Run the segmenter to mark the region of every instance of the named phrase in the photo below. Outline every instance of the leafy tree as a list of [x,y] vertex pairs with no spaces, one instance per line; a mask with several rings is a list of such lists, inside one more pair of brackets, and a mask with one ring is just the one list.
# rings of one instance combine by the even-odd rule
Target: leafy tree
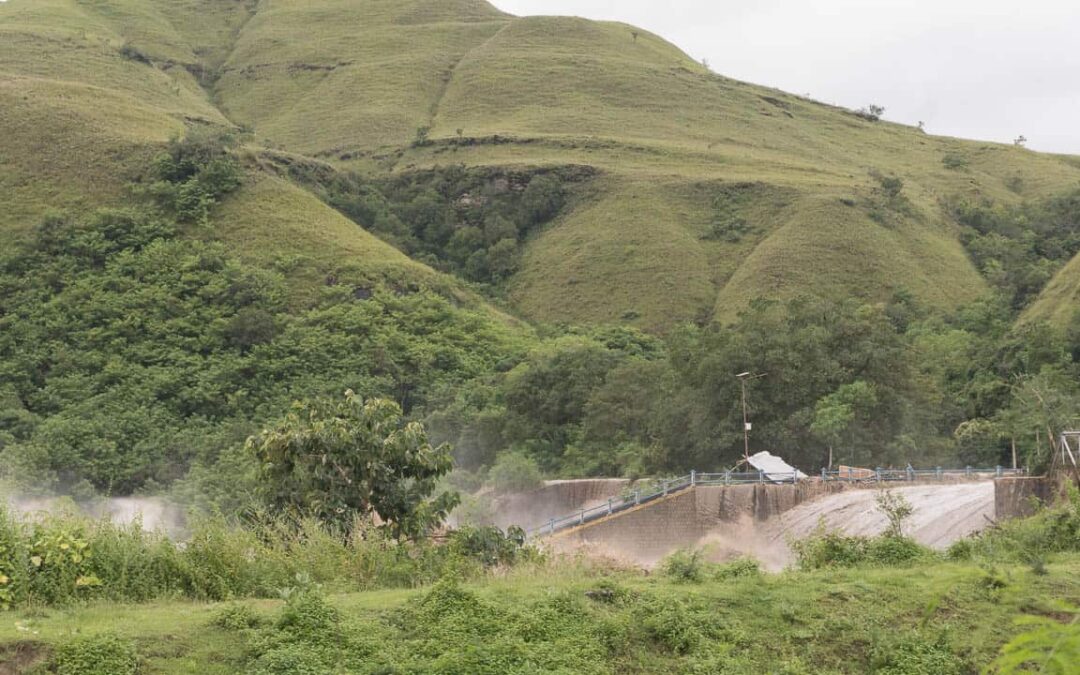
[[914,508],[906,498],[901,494],[886,490],[881,490],[875,496],[875,503],[878,509],[888,519],[888,528],[885,534],[890,537],[899,538],[903,537],[903,524],[914,512]]
[[542,485],[542,476],[536,461],[519,453],[506,452],[499,455],[489,472],[489,482],[497,493],[525,492],[536,489]]
[[[833,393],[821,398],[815,406],[814,417],[809,430],[829,446],[829,463],[831,469],[834,447],[844,441],[857,417],[866,418],[866,413],[873,410],[877,403],[877,398],[873,385],[860,380],[840,387]],[[862,461],[863,457],[857,457],[853,447],[850,462],[855,463]]]
[[242,171],[229,151],[236,141],[230,136],[216,131],[191,130],[185,137],[172,139],[164,152],[156,159],[151,176],[153,181],[146,190],[159,204],[181,222],[203,224],[208,220],[210,209],[221,197],[238,188],[242,182]]
[[431,447],[423,426],[416,422],[404,423],[399,405],[384,399],[363,399],[348,390],[342,400],[301,403],[277,424],[248,440],[247,446],[260,462],[260,481],[264,497],[272,506],[312,514],[325,521],[348,528],[356,518],[377,514],[397,536],[418,538],[440,524],[459,500],[457,493],[445,492],[433,496],[439,479],[451,471],[452,463],[449,446]]

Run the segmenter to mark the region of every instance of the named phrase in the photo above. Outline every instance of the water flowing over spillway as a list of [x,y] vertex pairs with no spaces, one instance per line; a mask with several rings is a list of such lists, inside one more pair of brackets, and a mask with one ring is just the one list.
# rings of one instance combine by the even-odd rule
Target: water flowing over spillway
[[[904,534],[929,547],[943,549],[960,539],[987,526],[994,517],[994,485],[991,481],[942,485],[923,485],[895,488],[890,491],[904,497],[913,507],[913,513],[904,523]],[[788,538],[801,539],[811,534],[822,520],[827,531],[840,531],[850,535],[871,536],[883,532],[887,526],[887,518],[876,506],[877,490],[852,490],[831,495],[806,503],[766,521],[761,526],[768,538],[774,541],[783,541]]]

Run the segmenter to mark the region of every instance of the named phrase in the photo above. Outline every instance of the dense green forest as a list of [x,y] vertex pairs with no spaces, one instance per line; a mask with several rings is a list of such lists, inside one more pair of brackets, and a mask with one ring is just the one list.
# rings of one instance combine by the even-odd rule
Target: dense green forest
[[[1080,321],[1065,330],[1016,319],[1035,286],[1075,250],[1080,201],[1073,195],[1016,210],[966,206],[961,219],[970,225],[969,247],[984,269],[998,271],[995,293],[950,315],[927,309],[902,291],[886,303],[801,298],[785,302],[757,300],[732,323],[685,324],[659,336],[623,326],[522,326],[495,320],[433,290],[354,285],[333,278],[303,307],[289,302],[287,271],[243,262],[221,246],[190,235],[214,227],[214,204],[242,183],[245,171],[225,140],[200,134],[172,143],[138,181],[129,209],[49,215],[25,243],[4,253],[0,266],[0,445],[6,477],[25,488],[120,494],[171,489],[206,504],[229,505],[254,467],[242,441],[295,402],[351,391],[396,400],[408,418],[426,421],[434,440],[451,442],[459,469],[479,472],[506,452],[522,455],[552,476],[640,475],[731,466],[742,454],[738,372],[761,374],[748,386],[753,448],[777,451],[808,472],[825,465],[831,447],[837,462],[865,465],[1007,464],[1014,441],[1027,465],[1037,467],[1048,457],[1047,433],[1068,425],[1080,407]],[[500,276],[469,261],[492,260],[492,247],[521,238],[558,212],[582,177],[575,174],[518,174],[516,189],[490,190],[507,177],[452,168],[376,185],[347,175],[331,181],[325,197],[362,221],[372,212],[375,231],[407,249],[422,253],[497,295]],[[991,243],[1003,240],[1026,242],[1023,249]],[[462,208],[462,194],[479,196]]]

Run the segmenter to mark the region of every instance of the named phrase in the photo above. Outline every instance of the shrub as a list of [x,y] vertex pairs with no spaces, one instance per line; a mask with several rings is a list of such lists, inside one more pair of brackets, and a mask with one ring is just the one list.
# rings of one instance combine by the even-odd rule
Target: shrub
[[262,618],[254,612],[250,606],[242,604],[229,604],[217,611],[211,619],[211,625],[230,631],[238,631],[260,627],[263,623]]
[[539,467],[535,460],[517,452],[504,452],[499,455],[489,472],[488,479],[495,492],[500,494],[527,492],[539,488],[543,482]]
[[192,130],[185,137],[172,139],[164,152],[156,159],[152,173],[153,182],[147,190],[161,207],[183,223],[206,224],[211,208],[220,198],[239,187],[242,182],[242,170],[229,151],[236,141],[227,134],[214,131]]
[[870,654],[871,672],[886,675],[923,675],[927,673],[938,675],[959,675],[970,671],[970,667],[960,657],[953,653],[945,633],[941,632],[932,638],[916,633],[903,635],[898,638],[879,642],[872,647]]
[[125,43],[119,50],[119,54],[124,58],[129,60],[148,65],[152,64],[151,59],[143,52],[130,43]]
[[943,166],[947,169],[957,171],[965,169],[968,167],[969,163],[968,159],[962,155],[955,153],[948,153],[943,157],[942,162]]
[[415,136],[412,145],[414,147],[425,147],[430,145],[433,143],[430,139],[430,127],[424,126],[416,128]]
[[103,633],[75,639],[58,647],[54,659],[54,664],[56,675],[124,675],[136,673],[138,668],[138,658],[134,644],[111,633]]
[[882,566],[887,567],[900,566],[936,555],[910,538],[886,534],[875,537],[849,536],[836,532],[825,532],[822,525],[807,539],[794,542],[793,547],[799,567],[804,570],[812,570],[833,567]]
[[948,556],[953,559],[964,560],[979,558],[991,560],[1018,561],[1029,563],[1036,572],[1043,566],[1046,556],[1055,553],[1080,551],[1080,489],[1071,486],[1066,500],[1052,508],[1044,508],[1029,518],[1007,520],[969,538],[954,543],[948,550]]
[[884,514],[888,521],[888,529],[886,533],[889,537],[899,538],[903,536],[903,522],[913,514],[914,508],[903,495],[888,490],[878,491],[874,498],[878,510]]
[[678,583],[698,583],[703,580],[705,564],[701,550],[679,549],[668,556],[663,560],[661,568],[665,576]]
[[713,572],[713,578],[719,581],[760,576],[761,572],[760,564],[756,559],[750,558],[739,558],[732,561],[722,564],[716,566]]
[[450,534],[449,548],[451,552],[466,558],[479,562],[485,567],[512,564],[521,557],[527,557],[536,553],[534,549],[525,547],[525,532],[520,527],[512,526],[504,532],[495,526],[471,527],[459,528]]

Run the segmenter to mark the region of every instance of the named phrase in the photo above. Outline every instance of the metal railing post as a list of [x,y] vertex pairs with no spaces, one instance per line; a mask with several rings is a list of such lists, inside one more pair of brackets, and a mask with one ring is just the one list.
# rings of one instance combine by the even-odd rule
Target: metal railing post
[[725,470],[724,477],[724,484],[726,485],[730,485],[731,474],[731,470]]
[[696,482],[696,470],[691,470],[690,477],[690,486],[694,486]]
[[764,482],[764,475],[765,477],[764,471],[760,470],[758,472],[758,482],[763,484]]
[[1000,478],[1003,474],[1003,470],[1002,466],[998,465],[996,468],[996,477]]
[[965,469],[965,475],[969,478],[972,474],[972,467],[968,465]]
[[607,515],[611,515],[612,513],[612,500],[610,497],[607,501]]
[[876,467],[875,471],[876,477],[877,482],[881,482],[882,478],[882,474],[881,469],[880,467]]
[[822,467],[821,472],[821,479],[823,482],[827,481],[827,469],[824,467]]
[[584,520],[585,510],[581,509],[579,516],[579,525],[584,524]]
[[943,480],[943,476],[942,469],[939,465],[937,468],[936,466],[936,474],[939,481]]

